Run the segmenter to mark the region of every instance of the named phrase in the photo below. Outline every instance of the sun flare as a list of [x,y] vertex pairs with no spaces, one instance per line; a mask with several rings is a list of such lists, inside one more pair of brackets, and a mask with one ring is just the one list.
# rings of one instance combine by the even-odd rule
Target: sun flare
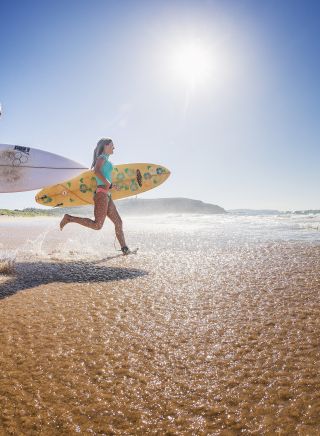
[[212,75],[213,69],[213,65],[212,54],[209,48],[204,45],[201,41],[195,40],[190,40],[192,41],[185,42],[173,51],[172,56],[172,68],[174,76],[179,80],[182,80],[187,85],[194,86],[208,81]]

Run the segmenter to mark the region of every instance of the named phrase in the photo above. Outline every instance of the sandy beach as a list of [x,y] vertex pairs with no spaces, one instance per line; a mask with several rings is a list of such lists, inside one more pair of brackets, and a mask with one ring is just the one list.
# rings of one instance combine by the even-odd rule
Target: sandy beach
[[100,233],[72,225],[59,232],[57,218],[31,219],[1,218],[1,254],[16,259],[15,273],[0,275],[0,434],[22,435],[41,434],[146,435],[232,435],[245,434],[318,435],[320,431],[320,247],[319,232],[297,227],[283,239],[278,236],[279,223],[268,221],[269,228],[263,233],[267,222],[231,218],[135,217],[124,220],[129,246],[139,248],[139,254],[123,257],[114,248],[114,235],[110,222]]

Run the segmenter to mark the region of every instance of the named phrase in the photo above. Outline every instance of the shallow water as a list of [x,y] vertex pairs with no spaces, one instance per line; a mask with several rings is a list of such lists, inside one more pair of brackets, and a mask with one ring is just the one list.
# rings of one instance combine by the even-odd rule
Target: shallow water
[[320,239],[316,224],[309,227],[307,218],[182,216],[125,218],[127,239],[131,247],[141,247],[138,254],[123,258],[114,250],[111,224],[98,233],[71,224],[59,233],[56,219],[1,221],[1,252],[16,257],[16,275],[0,277],[0,434],[141,434],[289,434],[317,435],[320,431],[320,333]]

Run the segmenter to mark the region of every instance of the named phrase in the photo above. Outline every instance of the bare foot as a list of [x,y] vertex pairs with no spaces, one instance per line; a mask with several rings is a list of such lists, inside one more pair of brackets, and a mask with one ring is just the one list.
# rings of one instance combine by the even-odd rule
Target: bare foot
[[69,216],[70,217],[68,214],[65,214],[63,218],[60,223],[60,230],[62,231],[65,225],[70,222]]

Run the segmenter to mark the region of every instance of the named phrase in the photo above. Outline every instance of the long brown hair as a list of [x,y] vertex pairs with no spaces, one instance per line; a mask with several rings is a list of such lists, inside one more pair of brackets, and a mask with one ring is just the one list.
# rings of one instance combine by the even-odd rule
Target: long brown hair
[[108,145],[113,142],[111,138],[101,138],[98,142],[94,150],[93,158],[93,162],[92,163],[91,168],[94,168],[95,165],[98,157],[103,153],[105,144],[106,145]]

